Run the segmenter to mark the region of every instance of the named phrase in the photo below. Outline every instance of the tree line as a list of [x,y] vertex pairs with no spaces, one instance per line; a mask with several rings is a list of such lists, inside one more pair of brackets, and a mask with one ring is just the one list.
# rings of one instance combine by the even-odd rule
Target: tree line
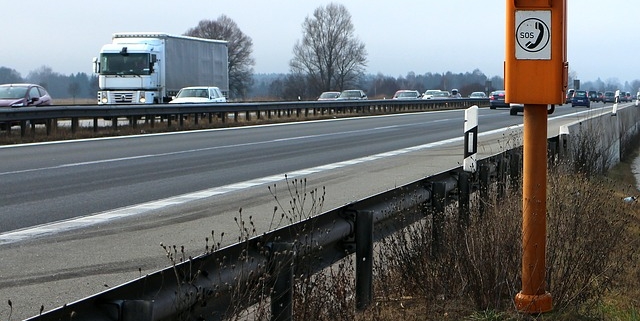
[[[349,11],[341,4],[332,3],[316,8],[311,16],[306,17],[302,25],[302,37],[293,46],[293,56],[289,63],[289,72],[280,74],[254,74],[253,42],[250,37],[242,32],[233,20],[225,15],[221,15],[215,20],[201,20],[197,26],[186,31],[183,35],[228,41],[230,101],[259,100],[314,100],[324,91],[341,91],[347,89],[363,89],[371,98],[390,98],[399,89],[410,89],[422,92],[428,89],[452,90],[457,89],[464,96],[476,91],[487,92],[504,88],[504,79],[498,76],[488,77],[478,69],[463,73],[450,72],[417,74],[413,71],[404,76],[394,77],[381,74],[374,75],[366,73],[367,59],[366,45],[356,36]],[[0,83],[32,82],[46,87],[54,98],[95,98],[98,87],[98,76],[82,73],[63,75],[55,72],[49,67],[43,66],[31,72],[24,78],[16,71],[8,67],[0,67]],[[580,89],[604,91],[620,89],[634,92],[640,88],[640,79],[622,84],[615,78],[604,81],[599,79],[582,83]],[[571,72],[569,76],[569,88],[574,88],[575,73]]]

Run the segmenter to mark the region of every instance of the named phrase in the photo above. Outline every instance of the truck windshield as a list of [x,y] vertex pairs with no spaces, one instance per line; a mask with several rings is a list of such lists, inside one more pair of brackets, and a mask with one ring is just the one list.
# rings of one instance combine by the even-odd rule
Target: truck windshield
[[149,75],[150,71],[149,54],[143,53],[130,53],[126,55],[123,55],[119,53],[103,53],[100,57],[100,74],[113,75]]

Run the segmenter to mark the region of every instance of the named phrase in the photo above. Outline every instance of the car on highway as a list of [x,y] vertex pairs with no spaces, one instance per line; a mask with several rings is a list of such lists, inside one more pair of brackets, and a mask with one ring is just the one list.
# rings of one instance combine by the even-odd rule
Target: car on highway
[[447,99],[451,97],[451,93],[448,91],[440,91],[433,94],[432,99]]
[[321,94],[317,100],[319,101],[336,100],[340,94],[340,92],[336,91],[329,91],[321,93]]
[[461,94],[459,93],[458,89],[452,89],[450,96],[450,98],[462,98]]
[[361,90],[354,89],[350,90],[343,90],[337,98],[337,100],[365,100],[367,99],[367,95]]
[[566,93],[565,99],[565,103],[567,104],[570,103],[574,92],[575,92],[575,89],[568,89]]
[[52,98],[44,87],[36,84],[20,83],[18,84],[6,84],[0,85],[0,107],[16,107],[39,106],[48,106],[53,104]]
[[508,103],[505,102],[506,91],[502,90],[498,90],[490,93],[489,97],[490,101],[490,109],[495,109],[499,107],[510,107]]
[[633,98],[631,92],[625,92],[625,101],[629,102],[633,101]]
[[511,103],[509,104],[510,110],[510,115],[517,115],[517,113],[522,112],[524,112],[524,104],[516,103]]
[[589,90],[591,91],[587,91],[587,93],[588,97],[591,102],[598,102],[599,100],[598,96],[598,92],[593,90]]
[[419,99],[420,97],[420,93],[416,90],[399,90],[394,94],[393,99],[402,100],[412,100]]
[[432,99],[434,95],[435,94],[441,91],[441,90],[430,89],[425,91],[422,96],[422,99]]
[[221,90],[217,87],[196,86],[194,87],[186,87],[181,89],[177,94],[169,103],[219,103],[226,102],[226,97],[222,94]]
[[605,91],[603,94],[603,100],[602,98],[603,103],[615,103],[615,93],[612,91]]
[[572,96],[571,103],[571,107],[582,106],[589,108],[590,108],[590,102],[591,102],[588,95],[588,92],[583,90],[575,90]]
[[476,99],[482,99],[487,98],[487,95],[483,92],[479,92],[480,91],[476,92],[472,92],[469,96],[469,98]]

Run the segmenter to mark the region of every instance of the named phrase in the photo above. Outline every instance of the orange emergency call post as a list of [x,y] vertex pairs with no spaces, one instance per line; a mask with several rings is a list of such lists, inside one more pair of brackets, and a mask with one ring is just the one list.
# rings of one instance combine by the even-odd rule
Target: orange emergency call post
[[546,269],[546,192],[547,170],[547,121],[548,105],[560,104],[564,103],[568,69],[566,49],[566,0],[506,0],[506,43],[505,78],[506,102],[524,104],[523,218],[522,235],[522,290],[515,296],[515,305],[520,312],[533,314],[552,311],[552,296],[546,289],[545,275]]
[[506,35],[505,86],[507,102],[527,104],[563,104],[568,80],[568,68],[566,48],[566,0],[507,0]]

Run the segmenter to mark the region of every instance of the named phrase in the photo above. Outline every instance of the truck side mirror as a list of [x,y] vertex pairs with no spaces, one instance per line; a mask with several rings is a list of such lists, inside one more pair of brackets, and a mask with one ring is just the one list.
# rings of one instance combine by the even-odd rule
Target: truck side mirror
[[149,73],[153,73],[154,71],[154,66],[157,61],[157,56],[154,54],[151,55],[151,60],[149,64]]
[[100,69],[100,63],[98,58],[96,57],[94,57],[93,60],[93,72],[95,73],[99,73]]

